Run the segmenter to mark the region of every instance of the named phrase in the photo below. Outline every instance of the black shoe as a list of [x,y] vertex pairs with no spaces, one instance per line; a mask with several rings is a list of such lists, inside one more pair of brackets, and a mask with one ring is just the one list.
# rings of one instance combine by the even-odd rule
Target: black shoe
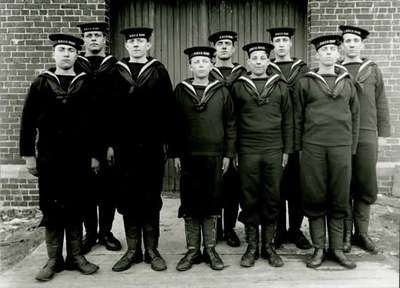
[[343,246],[343,250],[345,253],[349,253],[351,251],[352,245],[352,231],[348,230],[350,231],[345,231],[344,235]]
[[243,267],[250,267],[254,266],[255,260],[257,260],[259,257],[259,251],[258,247],[252,247],[248,246],[244,255],[241,257],[240,264]]
[[136,253],[136,250],[127,250],[127,252],[113,265],[112,270],[112,271],[117,272],[128,270],[134,262],[134,258]]
[[71,270],[76,270],[80,271],[83,275],[89,275],[95,273],[98,269],[99,271],[99,266],[89,262],[83,255],[79,255],[71,256],[67,255],[67,256],[65,264],[65,269],[68,270],[73,271]]
[[320,248],[316,248],[313,255],[307,260],[306,265],[309,268],[316,268],[320,266],[321,265],[325,258],[326,253],[325,249]]
[[99,238],[98,243],[105,246],[107,250],[114,251],[122,250],[121,249],[121,244],[119,240],[115,238],[113,234],[110,232],[103,234],[99,234]]
[[180,260],[176,267],[177,270],[180,271],[186,271],[191,269],[194,264],[199,264],[203,262],[203,258],[200,250],[194,249],[190,249],[192,250],[188,250],[184,257]]
[[63,257],[58,257],[60,258],[50,258],[46,264],[41,270],[35,277],[36,280],[41,281],[48,281],[52,279],[55,273],[60,272],[64,270],[64,261]]
[[164,259],[162,258],[157,249],[150,249],[145,251],[145,263],[150,264],[151,264],[151,268],[155,271],[162,271],[167,269],[167,266]]
[[312,246],[308,240],[300,230],[295,231],[293,232],[289,230],[286,236],[288,236],[286,238],[287,242],[294,243],[298,249],[308,249],[312,248]]
[[272,244],[268,244],[270,245],[266,245],[263,250],[264,251],[264,255],[262,255],[264,259],[267,259],[270,265],[270,266],[277,267],[282,267],[284,264],[281,258],[276,252]]
[[224,269],[224,264],[222,260],[219,256],[214,247],[210,247],[208,248],[204,248],[203,254],[205,263],[209,263],[211,268],[214,270],[220,270]]
[[82,254],[84,255],[90,252],[92,247],[96,245],[98,237],[97,232],[96,234],[92,233],[86,233],[82,241]]
[[377,254],[379,251],[378,247],[376,245],[372,239],[371,239],[367,233],[356,233],[354,236],[353,240],[353,244],[358,246],[364,249],[364,250],[373,254]]
[[356,264],[352,261],[344,254],[343,250],[339,249],[330,249],[329,252],[330,258],[338,263],[342,266],[348,269],[352,269],[356,268]]
[[231,230],[225,231],[225,239],[228,246],[235,247],[239,247],[241,243],[237,235],[233,229]]
[[[287,232],[288,231],[279,229],[279,230],[276,231],[276,234],[274,240],[274,245],[275,249],[279,249],[283,244],[287,242]],[[263,252],[262,254],[264,254]]]

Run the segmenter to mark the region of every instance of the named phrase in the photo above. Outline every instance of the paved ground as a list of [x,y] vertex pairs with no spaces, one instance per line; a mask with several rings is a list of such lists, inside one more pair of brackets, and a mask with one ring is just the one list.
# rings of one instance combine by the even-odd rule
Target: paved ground
[[[99,265],[100,269],[96,274],[87,276],[82,275],[75,271],[65,271],[57,274],[51,282],[41,283],[34,280],[34,276],[47,260],[45,244],[41,244],[34,252],[12,268],[0,276],[0,287],[14,288],[21,287],[50,287],[54,288],[75,287],[94,288],[107,287],[223,287],[331,287],[368,288],[399,287],[399,272],[377,255],[364,257],[364,252],[356,248],[352,250],[350,257],[357,262],[358,267],[354,270],[347,270],[330,261],[324,262],[322,266],[317,269],[308,269],[305,265],[306,258],[311,254],[312,250],[301,251],[291,244],[286,245],[277,252],[282,255],[285,265],[281,268],[273,268],[264,260],[258,260],[253,268],[242,268],[239,264],[240,257],[245,251],[245,244],[238,248],[232,248],[223,243],[218,244],[217,250],[227,266],[223,271],[213,271],[205,263],[196,265],[188,272],[177,272],[175,266],[186,250],[183,220],[176,217],[179,203],[179,199],[164,198],[164,205],[162,213],[160,245],[159,250],[166,260],[169,268],[165,271],[159,272],[152,271],[149,265],[143,263],[132,266],[129,270],[118,273],[111,271],[111,267],[122,255],[127,246],[123,240],[123,250],[119,252],[109,252],[102,246],[96,246],[86,257],[91,261]],[[124,240],[122,220],[118,213],[114,223],[114,234],[120,239]],[[237,229],[240,238],[244,241],[243,227],[239,222]]]

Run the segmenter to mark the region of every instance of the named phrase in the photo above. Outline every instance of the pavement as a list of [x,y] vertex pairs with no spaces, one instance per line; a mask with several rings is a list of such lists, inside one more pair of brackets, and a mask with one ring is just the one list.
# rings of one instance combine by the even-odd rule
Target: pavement
[[[104,246],[96,245],[86,257],[90,261],[100,266],[100,270],[95,274],[85,276],[76,271],[64,271],[55,275],[54,279],[48,282],[39,282],[34,279],[35,275],[46,262],[47,258],[45,243],[43,243],[27,257],[9,270],[0,275],[0,288],[35,287],[70,288],[74,287],[87,288],[116,287],[120,288],[131,287],[172,287],[176,288],[185,287],[227,287],[231,288],[240,287],[296,287],[306,288],[310,287],[387,288],[399,287],[399,272],[377,255],[370,257],[366,260],[358,261],[358,254],[367,253],[355,247],[349,256],[357,263],[357,268],[353,270],[348,270],[329,260],[324,261],[318,269],[308,269],[304,263],[314,250],[299,250],[292,244],[286,244],[278,250],[284,261],[284,267],[278,268],[271,267],[266,260],[259,259],[252,268],[244,268],[239,265],[240,258],[246,248],[244,229],[242,223],[237,224],[236,230],[243,243],[239,248],[228,247],[225,242],[220,242],[216,249],[225,263],[225,269],[221,271],[214,271],[205,263],[194,265],[191,270],[184,272],[179,272],[174,268],[186,252],[186,247],[184,229],[184,221],[176,217],[180,201],[174,197],[163,197],[164,204],[161,215],[159,250],[169,266],[167,270],[159,272],[151,270],[150,265],[145,263],[135,264],[128,270],[123,272],[114,272],[110,269],[126,250],[122,218],[117,212],[112,233],[121,240],[123,247],[121,251],[114,252],[106,250]],[[308,235],[307,221],[303,221],[303,230]]]

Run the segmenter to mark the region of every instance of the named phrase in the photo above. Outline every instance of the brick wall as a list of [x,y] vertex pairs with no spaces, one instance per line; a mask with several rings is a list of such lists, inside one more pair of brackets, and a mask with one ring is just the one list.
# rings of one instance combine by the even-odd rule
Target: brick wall
[[[340,33],[338,26],[343,24],[359,26],[371,31],[370,37],[365,40],[365,48],[363,55],[378,64],[382,72],[389,104],[391,124],[391,132],[392,136],[388,139],[388,144],[379,155],[379,162],[400,162],[400,0],[378,0],[372,1],[364,0],[309,0],[308,10],[309,34],[309,40],[323,34],[329,33],[331,34]],[[316,62],[314,58],[315,52],[313,45],[309,45],[308,53],[310,62],[314,68],[316,66]]]
[[[52,66],[51,51],[47,36],[52,33],[70,33],[78,36],[80,32],[76,25],[81,22],[108,21],[108,0],[0,0],[0,147],[0,207],[38,207],[38,196],[36,179],[28,174],[20,158],[18,145],[20,116],[24,99],[31,82],[39,72]],[[347,0],[309,0],[309,40],[323,33],[337,33],[339,24],[351,24],[363,26],[373,33],[366,43],[365,56],[378,63],[383,72],[391,112],[392,134],[389,144],[379,156],[381,162],[400,162],[400,36],[400,0],[355,1]],[[390,174],[386,173],[379,180],[381,193],[390,193],[392,181]],[[309,57],[308,62],[315,66],[313,47],[309,46]]]
[[41,71],[55,65],[51,57],[52,49],[48,40],[48,35],[54,33],[66,33],[80,36],[80,30],[75,26],[82,22],[108,21],[108,0],[0,0],[0,111],[1,115],[0,130],[0,160],[2,166],[0,172],[0,207],[38,207],[38,193],[36,179],[24,172],[24,161],[20,160],[18,143],[19,139],[19,126],[21,112],[26,93],[32,81]]
[[0,152],[0,159],[2,164],[18,164],[22,163],[19,156],[18,140],[19,136],[19,124],[21,111],[26,92],[35,76],[41,71],[55,65],[51,57],[52,49],[48,40],[48,35],[54,33],[67,33],[79,36],[80,29],[75,26],[80,22],[97,21],[105,21],[107,8],[104,0],[2,0],[0,6],[1,13],[0,24],[0,41],[1,46],[0,59],[0,93],[1,97],[0,108],[1,117],[0,136],[1,141]]

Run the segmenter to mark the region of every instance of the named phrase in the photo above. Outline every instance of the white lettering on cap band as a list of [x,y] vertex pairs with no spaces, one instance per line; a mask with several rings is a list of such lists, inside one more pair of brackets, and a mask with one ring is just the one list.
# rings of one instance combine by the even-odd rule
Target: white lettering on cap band
[[277,32],[276,31],[275,36],[289,36],[289,32]]
[[266,48],[263,46],[253,46],[255,47],[251,47],[249,50],[249,52],[252,52],[257,50],[261,50],[266,51]]
[[98,31],[102,30],[98,27],[85,27],[87,28],[83,28],[83,32],[94,31]]
[[219,39],[232,39],[235,38],[231,35],[221,35],[220,34]]
[[361,31],[352,29],[347,29],[343,32],[346,33],[350,33],[358,35],[361,35],[362,34]]
[[194,52],[193,51],[192,56],[208,56],[212,55],[208,52],[202,51],[196,51],[198,52]]
[[128,34],[128,38],[146,38],[146,34],[142,33],[138,33],[134,34]]
[[59,39],[61,40],[56,40],[57,44],[66,44],[74,46],[78,45],[75,43],[75,42],[67,40],[63,40]]
[[330,40],[326,40],[321,42],[319,42],[319,46],[331,44],[335,44],[336,42],[336,40],[334,39]]

